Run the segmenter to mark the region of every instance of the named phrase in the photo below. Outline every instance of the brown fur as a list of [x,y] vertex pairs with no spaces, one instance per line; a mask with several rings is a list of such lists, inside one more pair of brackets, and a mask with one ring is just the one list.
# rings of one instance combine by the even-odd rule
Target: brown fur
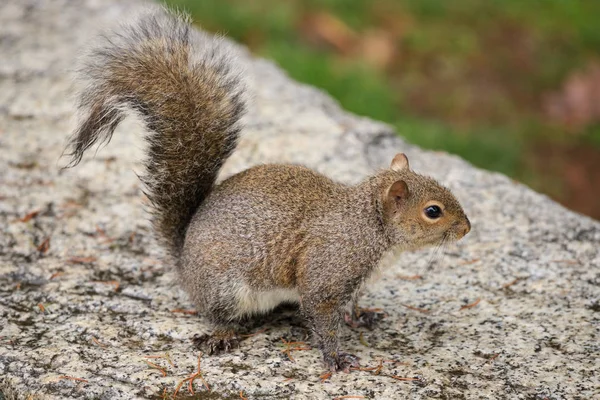
[[85,151],[99,141],[109,141],[116,127],[125,116],[125,107],[137,112],[145,122],[149,132],[146,138],[149,145],[146,172],[142,178],[153,209],[153,224],[170,253],[177,258],[181,250],[187,225],[197,207],[211,190],[221,165],[234,149],[239,135],[237,123],[243,112],[242,89],[237,72],[233,71],[225,45],[192,29],[188,18],[155,11],[142,16],[137,23],[105,37],[88,55],[78,73],[85,89],[79,94],[79,107],[82,119],[69,144],[72,167],[80,161]]
[[[220,48],[204,36],[194,36],[196,47],[191,45],[188,21],[161,13],[148,16],[124,32],[116,46],[112,41],[102,52],[94,52],[104,63],[88,67],[95,83],[82,95],[84,108],[90,112],[76,133],[72,143],[76,164],[84,151],[104,135],[109,137],[122,117],[122,110],[113,106],[116,99],[140,112],[146,118],[151,144],[145,180],[153,206],[156,229],[175,257],[182,283],[202,314],[213,322],[219,335],[210,340],[211,349],[227,348],[236,322],[250,315],[267,311],[283,301],[298,301],[329,369],[346,369],[356,364],[356,358],[339,350],[338,333],[346,305],[355,301],[359,288],[376,267],[384,253],[394,247],[412,249],[458,239],[468,232],[470,225],[460,205],[450,192],[433,180],[411,171],[404,155],[396,155],[389,170],[383,170],[355,186],[343,185],[305,167],[294,165],[260,165],[233,176],[215,187],[214,180],[219,168],[233,149],[238,132],[236,125],[243,105],[237,80],[229,74],[230,61],[222,54],[209,62],[192,55],[199,47]],[[443,208],[442,216],[433,220],[424,216],[424,209],[433,203]]]

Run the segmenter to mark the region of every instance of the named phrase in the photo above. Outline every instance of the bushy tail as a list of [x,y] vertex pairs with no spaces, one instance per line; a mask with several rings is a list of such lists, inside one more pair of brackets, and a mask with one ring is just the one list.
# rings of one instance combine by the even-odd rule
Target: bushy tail
[[244,111],[243,90],[239,74],[234,71],[235,62],[230,59],[227,42],[196,31],[191,27],[189,18],[159,9],[146,13],[132,24],[102,38],[102,43],[91,51],[80,71],[79,77],[84,81],[85,87],[79,95],[79,106],[82,116],[81,121],[70,140],[67,150],[71,160],[69,167],[79,163],[85,151],[98,142],[108,142],[117,126],[125,116],[127,110],[132,110],[142,117],[148,132],[146,138],[149,145],[144,174],[141,178],[146,187],[145,192],[151,202],[154,228],[171,254],[177,256],[182,247],[186,229],[195,211],[211,190],[221,166],[235,148],[240,130],[238,122]]

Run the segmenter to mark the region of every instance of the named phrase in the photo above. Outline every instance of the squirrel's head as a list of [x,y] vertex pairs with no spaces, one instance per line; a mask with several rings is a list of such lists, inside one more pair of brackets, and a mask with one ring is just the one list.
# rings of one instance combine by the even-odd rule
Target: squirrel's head
[[382,200],[384,219],[388,231],[395,244],[404,246],[408,248],[417,248],[459,240],[469,232],[471,227],[470,222],[458,201],[450,191],[431,178],[420,175],[410,170],[408,159],[405,154],[397,154],[392,161],[390,169],[383,172]]

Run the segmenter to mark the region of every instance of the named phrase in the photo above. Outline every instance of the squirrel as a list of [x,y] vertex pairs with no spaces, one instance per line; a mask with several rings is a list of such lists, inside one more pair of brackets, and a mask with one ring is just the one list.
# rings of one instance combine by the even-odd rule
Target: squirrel
[[412,172],[405,154],[396,154],[388,168],[380,171],[353,186],[342,184],[304,166],[273,164],[255,166],[217,183],[217,176],[223,164],[235,149],[242,129],[240,119],[247,108],[243,78],[229,45],[221,39],[193,29],[189,16],[160,8],[148,11],[133,22],[105,36],[103,42],[92,48],[78,72],[85,85],[77,95],[80,120],[65,150],[70,159],[66,168],[79,164],[86,150],[99,142],[108,141],[128,111],[138,113],[145,125],[148,148],[141,180],[151,206],[150,212],[153,229],[175,265],[181,284],[195,304],[199,313],[211,323],[213,334],[195,337],[195,344],[212,354],[230,350],[239,343],[239,323],[255,315],[266,313],[282,303],[297,303],[312,332],[313,341],[321,352],[326,367],[332,371],[347,371],[359,365],[359,358],[340,349],[339,334],[342,324],[371,327],[378,317],[371,312],[360,310],[357,305],[358,293],[385,253],[396,249],[409,250],[458,240],[470,231],[470,222],[458,201],[449,190],[431,178]]

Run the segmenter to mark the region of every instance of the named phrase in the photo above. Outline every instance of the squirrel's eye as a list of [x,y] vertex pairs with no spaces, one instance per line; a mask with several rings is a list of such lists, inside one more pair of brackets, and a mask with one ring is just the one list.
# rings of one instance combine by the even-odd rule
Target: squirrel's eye
[[442,211],[439,206],[433,205],[425,208],[424,212],[427,217],[431,219],[436,219],[442,216]]

